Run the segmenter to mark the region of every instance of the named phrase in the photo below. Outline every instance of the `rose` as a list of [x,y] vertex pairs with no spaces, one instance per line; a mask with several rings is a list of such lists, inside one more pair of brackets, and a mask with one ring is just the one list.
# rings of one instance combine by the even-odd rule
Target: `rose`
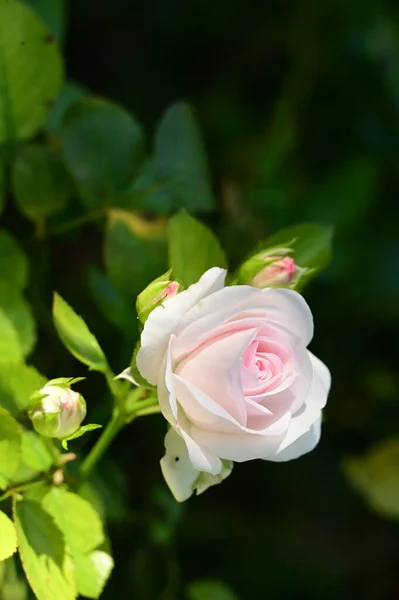
[[165,478],[176,498],[181,501],[190,496],[195,487],[200,492],[230,473],[232,461],[241,462],[254,459],[281,461],[294,459],[313,449],[320,439],[321,411],[325,404],[330,385],[330,375],[326,366],[306,349],[313,335],[313,321],[309,307],[301,295],[291,290],[269,288],[262,290],[243,285],[224,287],[225,270],[213,268],[204,274],[198,282],[154,310],[147,319],[141,337],[141,347],[137,356],[137,366],[142,376],[150,383],[157,386],[160,408],[171,426],[166,438],[166,453],[161,463]]

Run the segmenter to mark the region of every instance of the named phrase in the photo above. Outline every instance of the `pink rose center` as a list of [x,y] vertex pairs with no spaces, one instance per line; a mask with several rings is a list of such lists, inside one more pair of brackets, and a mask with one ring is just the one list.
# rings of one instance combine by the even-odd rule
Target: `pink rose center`
[[260,337],[256,337],[247,347],[242,356],[242,360],[241,377],[243,386],[244,396],[257,401],[261,400],[264,395],[273,391],[280,386],[291,370],[292,362],[283,347],[273,340]]

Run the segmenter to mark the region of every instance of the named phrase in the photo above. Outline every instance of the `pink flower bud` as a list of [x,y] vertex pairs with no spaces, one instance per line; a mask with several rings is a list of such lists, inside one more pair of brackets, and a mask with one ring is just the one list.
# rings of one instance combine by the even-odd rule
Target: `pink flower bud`
[[178,282],[172,281],[155,299],[152,303],[156,304],[160,302],[165,301],[175,296],[176,296],[179,291],[180,286]]
[[282,258],[277,256],[268,256],[267,259],[268,264],[253,278],[251,285],[258,288],[286,286],[290,284],[295,274],[297,267],[293,258],[289,256],[286,256]]
[[170,279],[171,272],[170,271],[150,283],[138,296],[136,306],[138,314],[139,320],[144,323],[153,309],[164,302],[169,300],[178,294],[180,290],[180,284]]

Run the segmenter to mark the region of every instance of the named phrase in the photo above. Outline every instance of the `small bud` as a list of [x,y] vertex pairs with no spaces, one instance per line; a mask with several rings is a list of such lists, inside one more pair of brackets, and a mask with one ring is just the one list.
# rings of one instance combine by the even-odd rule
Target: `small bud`
[[288,255],[294,251],[289,247],[283,247],[275,246],[257,253],[242,264],[239,271],[239,283],[249,285],[260,288],[271,287],[288,286],[296,275],[301,271],[291,256]]
[[294,259],[291,257],[287,256],[283,258],[276,256],[275,257],[269,256],[267,262],[269,263],[251,280],[250,285],[258,288],[287,286],[291,283],[297,269]]
[[70,436],[76,432],[79,428],[86,415],[86,403],[82,396],[68,387],[68,380],[59,379],[48,382],[37,394],[40,399],[37,404],[29,413],[29,415],[37,432],[46,437],[62,439]]
[[138,296],[136,306],[138,314],[139,320],[144,323],[154,308],[178,294],[180,286],[176,281],[172,281],[170,278],[171,270],[149,284]]

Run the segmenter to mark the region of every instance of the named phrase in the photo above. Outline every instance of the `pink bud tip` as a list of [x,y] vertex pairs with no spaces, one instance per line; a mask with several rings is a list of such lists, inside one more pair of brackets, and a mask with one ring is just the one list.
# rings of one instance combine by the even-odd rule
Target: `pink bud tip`
[[[254,278],[251,284],[258,288],[283,286],[290,284],[296,271],[296,265],[294,259],[291,257],[287,256],[282,258],[275,257],[275,261],[262,269]],[[269,257],[269,260],[273,260],[274,257]]]
[[170,299],[177,295],[178,292],[180,287],[178,282],[172,281],[161,293],[155,300],[154,303],[156,303]]

